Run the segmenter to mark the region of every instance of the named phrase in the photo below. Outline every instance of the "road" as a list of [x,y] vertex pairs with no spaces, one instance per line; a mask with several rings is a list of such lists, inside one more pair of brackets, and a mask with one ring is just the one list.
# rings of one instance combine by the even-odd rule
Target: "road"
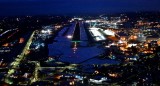
[[30,37],[22,51],[20,55],[17,55],[17,57],[10,65],[8,73],[6,77],[5,78],[5,82],[9,84],[10,84],[14,83],[10,81],[9,78],[15,71],[18,67],[20,63],[23,59],[25,59],[27,52],[29,49],[30,44],[31,46],[33,36],[34,36],[35,31],[33,31]]
[[40,66],[40,62],[36,61],[30,61],[30,62],[35,64],[35,70],[33,74],[33,77],[30,78],[30,83],[31,85],[34,81],[35,82],[39,80],[38,77],[38,70]]

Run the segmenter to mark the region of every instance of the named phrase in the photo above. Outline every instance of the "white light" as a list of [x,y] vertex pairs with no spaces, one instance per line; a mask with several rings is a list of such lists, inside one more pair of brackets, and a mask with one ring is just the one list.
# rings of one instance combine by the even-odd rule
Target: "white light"
[[102,35],[98,30],[101,28],[90,28],[90,32],[91,32],[93,36],[93,38],[94,36],[96,41],[104,40],[107,39],[103,36],[105,35]]
[[116,34],[112,31],[110,30],[106,30],[103,32],[107,35],[111,35],[114,36]]
[[120,44],[124,42],[122,41],[120,39],[118,43],[120,43]]
[[128,44],[128,47],[137,46],[137,44]]
[[89,78],[90,82],[91,82],[99,84],[103,82],[103,81],[107,81],[107,78],[105,77],[101,78],[100,80],[90,79]]
[[72,36],[70,35],[67,36],[68,39],[72,39]]
[[48,31],[43,30],[40,32],[45,33]]
[[106,48],[110,48],[110,46],[105,46]]

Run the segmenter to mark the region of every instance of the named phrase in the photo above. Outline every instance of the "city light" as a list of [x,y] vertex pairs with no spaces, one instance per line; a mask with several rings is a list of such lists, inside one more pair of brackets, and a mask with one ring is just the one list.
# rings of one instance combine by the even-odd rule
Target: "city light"
[[[135,13],[123,13],[111,15],[102,14],[99,16],[79,16],[81,17],[55,16],[50,15],[48,16],[34,16],[10,17],[0,18],[0,28],[4,28],[3,31],[0,31],[0,67],[1,85],[13,85],[36,86],[40,85],[73,86],[93,86],[91,85],[100,86],[106,86],[110,85],[117,86],[125,85],[134,86],[138,85],[139,86],[157,85],[160,81],[158,75],[160,71],[160,27],[159,29],[160,23],[160,12],[152,13],[140,12]],[[7,29],[9,28],[17,28],[15,29]]]

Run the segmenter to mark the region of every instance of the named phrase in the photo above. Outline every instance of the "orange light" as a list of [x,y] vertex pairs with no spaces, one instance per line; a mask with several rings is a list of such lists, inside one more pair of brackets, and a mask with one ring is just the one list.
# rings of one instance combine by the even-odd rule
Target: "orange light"
[[160,40],[158,40],[157,43],[160,47]]
[[24,38],[20,38],[19,42],[20,44],[24,42]]
[[125,41],[127,39],[125,37],[121,37],[121,40]]
[[109,73],[109,76],[114,77],[118,77],[118,74],[116,73]]
[[5,47],[9,46],[9,43],[5,43],[4,45],[1,45]]

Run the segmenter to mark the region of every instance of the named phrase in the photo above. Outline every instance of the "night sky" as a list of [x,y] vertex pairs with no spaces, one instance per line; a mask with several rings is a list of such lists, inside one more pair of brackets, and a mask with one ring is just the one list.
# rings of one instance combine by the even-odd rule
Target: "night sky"
[[0,0],[0,15],[28,15],[47,14],[53,14],[68,15],[89,14],[93,14],[110,13],[124,12],[147,11],[159,11],[160,9],[160,0]]

